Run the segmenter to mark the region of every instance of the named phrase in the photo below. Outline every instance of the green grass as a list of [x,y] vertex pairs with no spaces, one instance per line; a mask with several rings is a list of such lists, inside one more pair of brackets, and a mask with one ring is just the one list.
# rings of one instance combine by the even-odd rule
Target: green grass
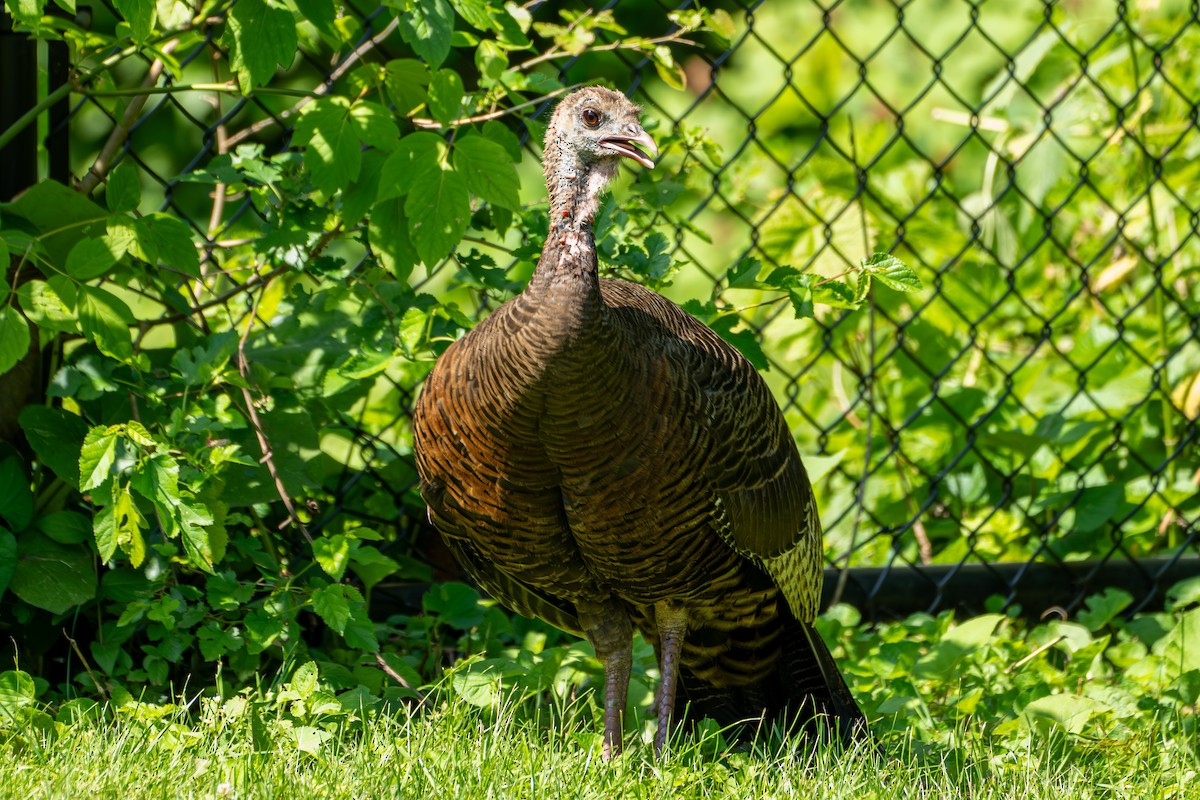
[[684,736],[666,761],[656,762],[648,745],[636,743],[615,763],[600,762],[597,736],[586,732],[567,734],[518,721],[503,709],[494,722],[460,700],[425,714],[381,716],[356,731],[343,730],[321,741],[300,741],[277,722],[266,723],[268,745],[234,714],[214,704],[196,720],[180,714],[152,721],[127,713],[113,721],[76,724],[48,746],[11,747],[0,765],[0,795],[24,798],[118,797],[122,798],[417,797],[605,797],[655,798],[743,797],[900,798],[904,797],[991,798],[1200,798],[1195,766],[1167,756],[1178,749],[1165,742],[1143,741],[1093,760],[1078,757],[1077,743],[1030,740],[1028,749],[989,749],[965,721],[956,732],[956,738],[978,742],[970,747],[915,748],[898,737],[884,743],[890,756],[881,758],[868,751],[801,747],[793,752],[709,752],[713,741]]
[[[457,660],[419,695],[396,685],[371,663],[353,671],[313,652],[284,674],[242,676],[258,688],[191,690],[176,704],[140,701],[117,681],[106,682],[106,703],[66,698],[63,690],[19,671],[0,672],[0,798],[234,798],[510,797],[751,798],[1042,798],[1160,800],[1200,799],[1200,577],[1168,589],[1165,611],[1123,617],[1132,597],[1115,589],[1091,597],[1073,619],[1035,623],[995,613],[957,621],[951,611],[865,627],[852,607],[834,606],[817,623],[871,724],[879,746],[844,747],[770,733],[754,746],[737,745],[712,726],[675,732],[665,760],[653,755],[650,698],[657,677],[652,648],[637,640],[624,756],[610,763],[601,762],[596,687],[602,672],[586,643],[545,644],[546,636],[490,637],[456,605],[417,619],[443,631],[436,650],[482,654]],[[409,646],[382,656],[413,685],[422,681],[413,666],[429,654]],[[489,605],[475,593],[460,593],[463,608]],[[402,628],[392,627],[388,640],[400,644]]]

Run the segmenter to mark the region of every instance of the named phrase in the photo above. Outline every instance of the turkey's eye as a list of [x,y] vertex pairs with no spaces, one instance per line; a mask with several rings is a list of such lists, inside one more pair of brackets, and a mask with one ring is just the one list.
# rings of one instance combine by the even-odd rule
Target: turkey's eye
[[581,112],[581,117],[584,123],[589,127],[594,128],[598,126],[601,118],[599,112],[592,108],[586,108]]

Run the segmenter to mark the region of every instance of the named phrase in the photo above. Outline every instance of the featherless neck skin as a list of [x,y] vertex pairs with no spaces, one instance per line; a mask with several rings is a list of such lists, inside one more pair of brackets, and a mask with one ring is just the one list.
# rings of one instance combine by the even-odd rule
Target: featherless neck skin
[[545,155],[545,167],[550,203],[550,221],[549,232],[531,285],[561,282],[565,279],[585,289],[598,291],[598,276],[592,225],[602,192],[616,171],[616,160],[588,162],[563,141],[552,140]]
[[563,313],[578,320],[588,319],[590,310],[600,311],[599,282],[592,224],[603,191],[615,174],[620,161],[627,158],[651,169],[658,151],[653,139],[644,131],[638,118],[639,108],[619,93],[600,87],[590,87],[571,94],[556,109],[546,133],[543,161],[549,199],[549,230],[539,262],[526,293],[544,303],[548,290],[553,289],[557,298],[546,311],[551,314]]

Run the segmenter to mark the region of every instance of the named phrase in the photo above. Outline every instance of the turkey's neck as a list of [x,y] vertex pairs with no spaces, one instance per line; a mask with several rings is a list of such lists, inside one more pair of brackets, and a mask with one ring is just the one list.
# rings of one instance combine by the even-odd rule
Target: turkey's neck
[[548,146],[544,155],[545,170],[549,195],[549,230],[543,250],[528,290],[537,293],[548,291],[564,292],[576,299],[581,312],[596,311],[599,305],[599,283],[592,225],[601,193],[614,174],[617,166],[614,160],[586,161],[565,142],[555,139]]

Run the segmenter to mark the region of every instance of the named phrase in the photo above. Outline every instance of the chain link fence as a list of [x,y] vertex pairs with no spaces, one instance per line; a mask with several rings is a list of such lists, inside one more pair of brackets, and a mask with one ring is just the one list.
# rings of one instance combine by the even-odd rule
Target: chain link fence
[[[653,198],[680,268],[665,293],[680,302],[700,298],[734,310],[761,343],[767,373],[818,485],[830,562],[825,595],[889,616],[948,607],[982,608],[990,595],[1034,613],[1056,604],[1069,609],[1110,583],[1125,586],[1138,609],[1154,603],[1174,579],[1196,574],[1200,391],[1197,176],[1200,25],[1197,5],[1165,0],[1111,3],[947,0],[737,3],[725,4],[735,26],[729,41],[675,47],[687,89],[669,88],[646,58],[625,51],[589,52],[553,65],[564,84],[605,79],[642,102],[661,132],[703,131],[718,147],[687,155],[687,166]],[[216,270],[228,232],[259,211],[247,198],[216,208],[204,186],[180,178],[245,142],[284,152],[302,100],[289,96],[167,93],[120,99],[76,98],[46,134],[71,129],[70,175],[87,183],[92,167],[131,158],[156,184],[150,202],[188,222]],[[310,530],[350,513],[396,533],[396,547],[453,575],[456,571],[425,522],[403,436],[416,386],[396,380],[388,417],[345,423],[346,467],[327,487]],[[762,289],[729,287],[726,273],[747,258],[758,259],[763,276],[783,265],[841,277],[872,251],[890,251],[917,269],[925,288],[908,296],[877,289],[866,307],[855,312],[817,305],[810,320]],[[287,73],[287,85],[323,92],[361,60],[384,60],[403,50],[390,10],[361,1],[343,4],[340,19],[358,29],[359,47],[330,57],[305,48]],[[160,86],[216,71],[223,54],[211,27],[174,52],[175,71],[148,62],[119,76],[131,85]],[[606,6],[625,27],[650,36],[671,32],[670,4],[614,2]],[[532,4],[534,19],[558,17],[553,4]],[[529,107],[530,119],[545,114],[548,102]],[[95,6],[97,24],[112,9]]]

